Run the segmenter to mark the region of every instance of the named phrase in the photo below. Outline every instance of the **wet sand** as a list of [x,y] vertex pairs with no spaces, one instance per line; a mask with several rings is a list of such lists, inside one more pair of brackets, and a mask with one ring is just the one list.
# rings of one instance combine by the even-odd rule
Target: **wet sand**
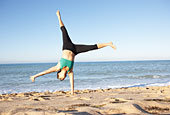
[[99,115],[130,114],[170,114],[170,86],[164,86],[162,87],[140,87],[124,88],[114,89],[84,90],[76,90],[74,96],[70,95],[70,92],[59,91],[53,92],[41,92],[43,93],[36,92],[22,93],[8,94],[4,94],[0,95],[0,115]]

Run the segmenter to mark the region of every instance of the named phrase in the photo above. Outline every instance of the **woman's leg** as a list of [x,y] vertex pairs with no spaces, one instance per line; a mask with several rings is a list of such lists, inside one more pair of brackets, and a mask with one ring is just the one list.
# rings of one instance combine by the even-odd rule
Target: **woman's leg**
[[101,43],[93,45],[79,45],[77,44],[75,45],[76,53],[77,54],[85,52],[94,50],[103,48],[107,46],[109,46],[113,48],[113,49],[117,49],[116,48],[113,44],[114,43],[110,42],[108,43]]
[[77,54],[85,52],[94,50],[98,49],[98,48],[97,44],[93,45],[87,45],[75,44],[76,54],[77,56]]
[[115,49],[117,48],[112,44],[112,42],[107,43],[103,43],[94,45],[74,45],[71,40],[65,27],[62,21],[61,16],[59,11],[56,12],[58,13],[56,13],[58,17],[59,22],[61,30],[62,30],[63,40],[63,50],[66,49],[70,50],[74,52],[76,54],[89,51],[102,48],[107,46],[111,46],[114,50]]
[[74,45],[71,40],[65,27],[61,18],[60,12],[58,10],[57,13],[56,13],[58,17],[59,22],[62,33],[63,41],[63,50],[66,50],[64,49],[69,50],[70,50],[74,52],[75,54],[75,50]]

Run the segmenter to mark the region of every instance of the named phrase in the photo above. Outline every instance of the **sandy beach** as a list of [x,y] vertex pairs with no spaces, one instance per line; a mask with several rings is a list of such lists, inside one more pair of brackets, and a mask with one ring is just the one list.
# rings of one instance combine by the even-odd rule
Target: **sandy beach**
[[0,114],[3,115],[107,115],[112,114],[110,115],[117,114],[170,114],[170,86],[163,86],[161,87],[139,87],[125,88],[113,89],[83,90],[76,90],[74,96],[70,95],[70,92],[59,91],[53,92],[32,92],[26,93],[4,94],[0,95]]

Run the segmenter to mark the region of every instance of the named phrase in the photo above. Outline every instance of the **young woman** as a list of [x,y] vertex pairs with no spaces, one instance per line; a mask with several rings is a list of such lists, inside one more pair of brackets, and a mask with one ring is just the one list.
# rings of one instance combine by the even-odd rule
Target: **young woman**
[[49,68],[49,69],[32,76],[30,78],[34,83],[35,79],[36,78],[43,75],[54,72],[58,72],[57,74],[57,78],[61,80],[64,80],[66,76],[67,72],[70,79],[71,89],[71,94],[74,94],[74,78],[73,69],[74,59],[77,54],[85,52],[102,48],[107,46],[111,46],[114,50],[115,49],[117,48],[111,43],[113,42],[97,44],[93,45],[84,45],[76,44],[72,43],[72,42],[63,23],[61,19],[60,13],[58,10],[56,13],[58,17],[59,22],[62,33],[63,39],[63,47],[62,56],[60,60],[56,66]]

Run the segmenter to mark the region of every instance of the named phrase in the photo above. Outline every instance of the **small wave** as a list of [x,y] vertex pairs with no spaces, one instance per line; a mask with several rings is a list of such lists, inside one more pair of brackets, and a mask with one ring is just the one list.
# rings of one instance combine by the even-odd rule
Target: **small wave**
[[126,85],[112,86],[108,86],[108,88],[119,88],[128,87],[126,88],[131,87],[140,87],[153,86],[166,86],[170,85],[170,81],[166,82],[161,82],[157,83],[159,82],[155,83],[144,83],[132,84]]
[[149,84],[146,86],[166,86],[170,85],[170,82],[165,82],[167,83],[157,83]]
[[117,78],[123,78],[136,79],[156,79],[165,78],[169,78],[170,76],[170,75],[126,75],[128,76],[124,75],[126,76],[114,76]]
[[152,77],[156,79],[162,77],[157,75],[156,75],[152,75],[154,76]]
[[156,75],[145,75],[143,76],[136,76],[136,78],[141,78],[139,79],[144,78],[151,78],[156,79],[165,77],[166,76]]

